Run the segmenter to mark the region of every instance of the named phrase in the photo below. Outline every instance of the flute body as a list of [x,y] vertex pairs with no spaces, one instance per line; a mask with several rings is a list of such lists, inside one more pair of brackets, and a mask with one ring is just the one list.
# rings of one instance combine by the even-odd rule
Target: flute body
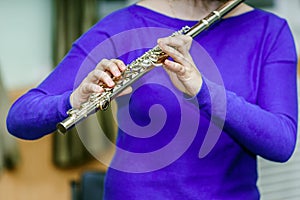
[[[80,108],[76,109],[72,108],[67,112],[68,116],[65,120],[57,124],[57,130],[61,133],[65,133],[73,126],[99,110],[106,110],[109,106],[111,101],[120,93],[126,88],[132,84],[141,77],[153,69],[153,68],[162,64],[164,60],[169,57],[157,46],[155,47],[146,52],[128,65],[127,65],[126,69],[122,74],[121,78],[118,79],[114,78],[115,86],[111,88],[102,85],[104,92],[100,94],[92,94],[87,102],[83,103]],[[185,26],[180,30],[173,33],[170,37],[180,34],[191,36],[192,38],[196,36],[200,33],[208,28],[213,24],[218,21],[245,0],[229,0],[224,4],[204,18],[192,27]]]

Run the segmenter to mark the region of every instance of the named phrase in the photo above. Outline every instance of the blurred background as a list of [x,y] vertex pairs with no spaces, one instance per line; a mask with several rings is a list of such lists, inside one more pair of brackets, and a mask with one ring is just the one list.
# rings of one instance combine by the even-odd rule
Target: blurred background
[[[136,2],[127,0],[5,0],[0,0],[0,91],[1,95],[0,108],[0,200],[21,200],[58,199],[62,200],[77,199],[77,192],[82,190],[83,179],[86,172],[100,172],[97,184],[101,183],[106,167],[89,155],[74,132],[65,136],[53,134],[35,141],[25,141],[10,137],[6,130],[5,121],[7,110],[14,100],[29,89],[40,83],[50,72],[62,58],[70,47],[73,41],[100,19],[115,10]],[[283,164],[274,163],[259,159],[259,170],[260,178],[258,184],[262,194],[262,199],[273,199],[300,199],[300,152],[298,144],[297,149],[291,160]],[[267,10],[287,19],[294,35],[298,52],[300,47],[300,0],[249,0],[248,3],[260,8]],[[99,151],[106,151],[109,156],[114,151],[100,142],[95,145]],[[113,140],[114,128],[106,127],[113,130],[110,136]]]

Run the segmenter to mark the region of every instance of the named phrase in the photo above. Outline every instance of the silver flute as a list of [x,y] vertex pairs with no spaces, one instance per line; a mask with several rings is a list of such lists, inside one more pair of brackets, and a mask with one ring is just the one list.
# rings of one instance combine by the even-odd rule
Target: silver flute
[[[109,106],[111,101],[126,88],[132,84],[141,77],[157,66],[160,66],[169,56],[161,50],[159,46],[155,46],[155,47],[146,52],[131,63],[127,65],[120,78],[113,78],[115,85],[114,87],[108,87],[104,84],[101,84],[104,90],[104,92],[100,94],[96,93],[92,94],[87,102],[83,103],[80,108],[76,109],[72,108],[66,113],[69,115],[66,119],[61,122],[57,124],[57,130],[61,133],[66,133],[68,129],[69,129],[92,114],[93,114],[99,110],[106,110]],[[218,21],[244,1],[245,0],[229,0],[221,6],[212,12],[192,27],[186,26],[180,30],[173,33],[170,37],[180,34],[190,36],[193,38],[203,31],[209,28],[213,24]]]

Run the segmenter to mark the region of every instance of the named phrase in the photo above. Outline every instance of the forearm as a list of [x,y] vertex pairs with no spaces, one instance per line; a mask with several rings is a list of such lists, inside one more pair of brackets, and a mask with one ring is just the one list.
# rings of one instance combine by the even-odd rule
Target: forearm
[[69,98],[71,91],[66,92],[60,95],[47,95],[42,91],[37,89],[33,89],[24,95],[13,104],[8,114],[7,119],[7,127],[9,132],[13,135],[20,138],[25,139],[36,139],[55,131],[57,123],[67,117],[66,111],[71,108],[69,102]]
[[[232,92],[224,90],[225,89],[208,81],[205,81],[205,83],[198,94],[197,97],[200,109],[217,121],[225,120],[223,130],[233,138],[241,145],[254,154],[259,155],[270,160],[282,162],[287,160],[291,155],[294,149],[296,139],[297,125],[297,121],[295,116],[291,117],[285,113],[275,112],[263,109],[257,105],[249,103],[243,98],[238,96]],[[224,99],[225,105],[220,104]],[[225,107],[225,116],[223,110]]]

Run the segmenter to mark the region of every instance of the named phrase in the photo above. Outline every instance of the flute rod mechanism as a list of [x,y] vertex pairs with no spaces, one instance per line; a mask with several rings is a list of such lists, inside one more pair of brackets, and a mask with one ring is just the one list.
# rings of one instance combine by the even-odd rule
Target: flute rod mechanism
[[[79,109],[70,109],[68,112],[68,117],[64,120],[57,124],[57,130],[61,133],[65,133],[73,126],[99,110],[106,110],[109,106],[111,101],[122,91],[151,70],[156,66],[161,65],[164,60],[168,57],[157,45],[155,47],[146,52],[140,57],[135,60],[127,66],[126,70],[122,74],[121,79],[114,80],[116,85],[112,88],[106,87],[103,85],[104,92],[100,94],[92,94],[87,102],[83,103]],[[192,27],[185,26],[180,30],[172,34],[171,37],[180,34],[188,35],[194,38],[196,36],[200,33],[208,28],[213,24],[218,21],[244,1],[245,0],[229,0],[217,9],[213,11],[208,15]]]

